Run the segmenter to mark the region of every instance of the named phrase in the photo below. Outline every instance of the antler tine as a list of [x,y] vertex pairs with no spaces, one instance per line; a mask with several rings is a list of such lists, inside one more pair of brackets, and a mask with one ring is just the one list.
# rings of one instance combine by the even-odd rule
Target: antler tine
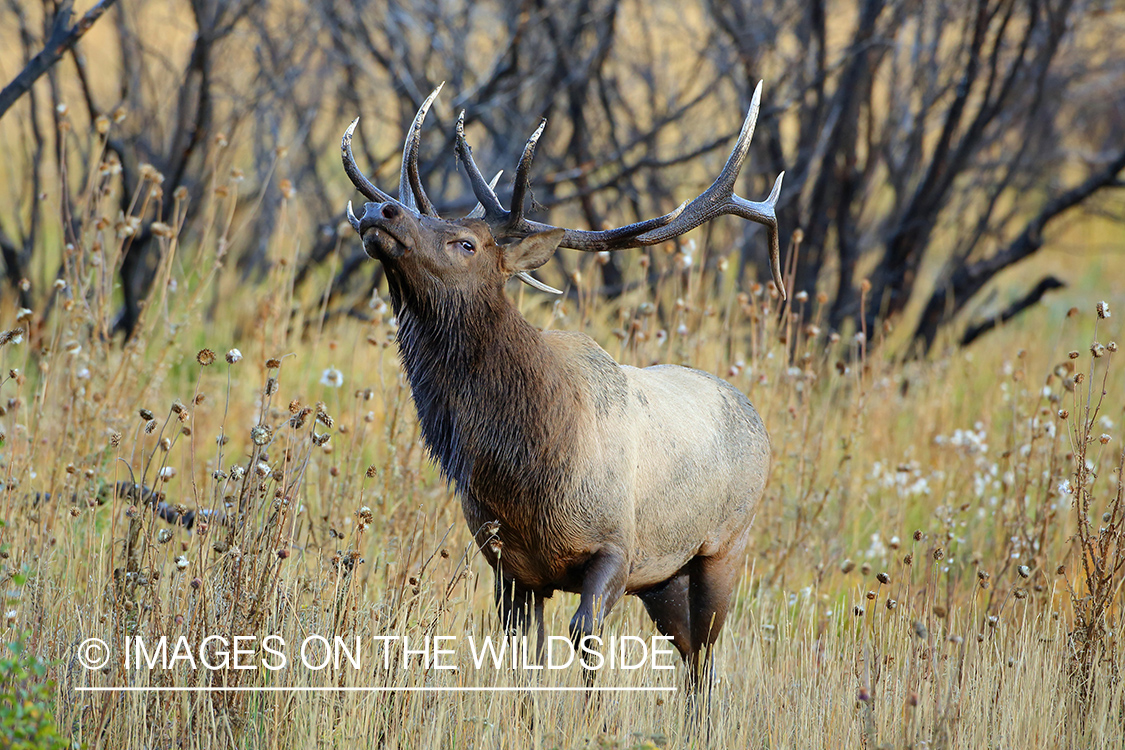
[[[478,202],[472,211],[471,211],[463,218],[475,218],[479,219],[485,217],[485,210],[482,204]],[[490,189],[495,190],[495,186],[499,181],[503,173],[503,170],[499,170],[489,184]]]
[[357,190],[371,201],[376,202],[385,202],[389,201],[396,202],[392,197],[382,191],[363,175],[356,163],[352,152],[351,143],[354,131],[359,121],[357,116],[346,130],[341,143],[343,165],[346,173],[353,183]]
[[544,117],[538,127],[528,140],[518,165],[514,181],[513,190],[510,206],[509,226],[515,227],[522,223],[525,199],[529,190],[530,182],[530,171],[536,145],[545,128],[547,121]]
[[404,144],[400,177],[399,196],[401,203],[413,210],[432,216],[437,216],[435,208],[425,192],[418,170],[418,158],[421,129],[425,118],[432,104],[444,86],[444,81],[432,91],[419,108],[408,133]]
[[760,108],[760,102],[763,85],[760,80],[753,94],[751,104],[737,141],[722,171],[710,187],[687,205],[681,217],[658,230],[637,236],[636,241],[645,245],[659,243],[681,235],[720,215],[730,214],[765,225],[768,231],[771,272],[782,300],[786,299],[786,290],[780,267],[780,249],[775,209],[785,172],[779,174],[767,199],[761,202],[747,201],[734,193],[734,184],[748,153]]
[[465,139],[464,126],[465,111],[461,111],[456,126],[456,154],[465,167],[474,193],[483,208],[483,217],[488,224],[493,227],[501,226],[507,221],[509,212],[504,210],[491,186],[484,179],[472,156],[472,150]]

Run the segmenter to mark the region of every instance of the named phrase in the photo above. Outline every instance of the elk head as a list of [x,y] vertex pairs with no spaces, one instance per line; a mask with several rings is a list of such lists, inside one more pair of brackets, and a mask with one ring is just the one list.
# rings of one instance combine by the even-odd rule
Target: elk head
[[421,128],[426,115],[442,86],[434,90],[419,108],[404,144],[398,200],[378,188],[360,172],[352,154],[351,141],[358,118],[347,128],[341,143],[344,169],[359,192],[369,200],[358,218],[348,202],[347,218],[362,239],[366,254],[385,264],[393,302],[396,308],[408,299],[422,300],[442,290],[469,295],[484,287],[497,287],[513,275],[543,291],[561,293],[533,278],[529,272],[546,262],[557,247],[593,252],[651,245],[671,240],[720,215],[732,214],[767,226],[771,267],[776,286],[784,299],[785,289],[781,274],[775,209],[784,173],[778,176],[766,201],[750,202],[733,193],[734,183],[747,156],[759,109],[762,86],[759,82],[734,149],[717,179],[706,191],[667,214],[614,229],[595,231],[560,228],[527,219],[524,214],[534,150],[546,124],[544,119],[528,140],[515,174],[510,210],[504,209],[493,189],[501,174],[488,183],[478,168],[464,134],[464,111],[456,125],[456,153],[467,172],[479,205],[462,220],[441,219],[421,184],[417,163]]

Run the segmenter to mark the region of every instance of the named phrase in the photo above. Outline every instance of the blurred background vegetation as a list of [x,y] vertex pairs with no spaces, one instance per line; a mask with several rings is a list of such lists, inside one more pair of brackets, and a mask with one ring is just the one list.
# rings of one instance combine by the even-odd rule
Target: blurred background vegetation
[[[171,223],[177,187],[193,192],[236,169],[245,178],[233,213],[253,218],[224,251],[249,283],[263,279],[275,261],[269,250],[286,201],[292,217],[283,229],[300,237],[298,286],[336,254],[331,296],[378,286],[380,273],[348,231],[340,234],[343,204],[355,195],[339,167],[337,145],[344,126],[358,113],[360,154],[384,189],[394,190],[403,134],[420,102],[438,82],[447,82],[423,137],[422,174],[441,212],[463,214],[474,202],[452,156],[453,121],[462,108],[480,163],[511,176],[525,139],[543,116],[549,119],[532,183],[538,214],[555,224],[600,228],[664,213],[705,187],[721,165],[758,79],[766,80],[764,106],[740,194],[763,198],[777,172],[786,171],[779,216],[792,290],[830,295],[825,331],[872,330],[882,320],[899,329],[890,341],[907,354],[929,351],[943,331],[966,342],[1075,277],[1070,266],[1120,253],[1125,159],[1125,10],[1108,0],[977,0],[817,2],[580,0],[271,2],[203,0],[87,3],[6,1],[0,14],[0,81],[16,80],[0,96],[2,143],[0,236],[7,293],[34,310],[52,304],[51,286],[82,216],[75,206],[98,166],[99,138],[62,136],[106,131],[105,151],[117,160],[110,184],[125,215],[149,165],[163,177],[162,191],[118,260],[114,333],[130,334],[152,289],[160,252],[149,222]],[[728,219],[704,229],[711,264],[733,255],[742,278],[766,278],[762,228]],[[599,258],[599,294],[614,297],[627,288],[621,257]],[[207,221],[201,200],[183,205],[183,237],[199,238]],[[592,259],[560,256],[547,279],[560,286]],[[1023,263],[1045,247],[1057,252],[1048,263]],[[675,269],[650,264],[647,279]],[[237,143],[237,153],[216,154],[224,143]]]

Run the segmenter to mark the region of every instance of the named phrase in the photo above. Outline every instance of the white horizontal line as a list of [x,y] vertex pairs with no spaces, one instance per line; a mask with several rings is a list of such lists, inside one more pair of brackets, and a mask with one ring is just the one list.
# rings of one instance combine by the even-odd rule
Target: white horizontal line
[[273,686],[251,687],[226,686],[208,687],[112,687],[78,686],[76,690],[82,692],[677,692],[677,687],[546,687],[542,686],[512,687],[437,686],[429,687],[395,686],[373,686],[321,687],[305,686],[283,687]]

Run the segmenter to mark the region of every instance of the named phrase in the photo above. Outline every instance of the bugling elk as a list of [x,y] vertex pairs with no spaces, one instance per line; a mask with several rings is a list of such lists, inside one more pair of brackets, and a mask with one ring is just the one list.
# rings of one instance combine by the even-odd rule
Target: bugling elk
[[622,594],[638,595],[661,633],[671,637],[694,680],[722,627],[743,561],[749,529],[771,468],[770,440],[758,413],[744,394],[712,374],[680,366],[622,366],[583,332],[540,331],[526,321],[504,292],[505,283],[513,276],[547,290],[529,274],[561,247],[584,251],[612,250],[665,243],[720,215],[733,214],[768,227],[772,274],[783,296],[775,211],[783,173],[764,202],[750,202],[733,193],[734,184],[748,151],[760,104],[760,82],[735,146],[717,180],[699,196],[663,216],[600,232],[558,228],[524,218],[532,159],[545,119],[527,142],[515,175],[510,210],[505,209],[475,163],[464,135],[464,112],[456,125],[456,152],[480,204],[465,219],[440,219],[419,178],[417,162],[422,123],[441,86],[423,102],[404,143],[398,199],[379,189],[357,168],[350,145],[358,117],[342,138],[343,165],[353,184],[368,200],[359,218],[348,203],[347,215],[369,256],[382,262],[398,324],[397,341],[426,446],[459,496],[468,525],[496,574],[496,599],[504,627],[526,633],[534,616],[540,655],[544,643],[543,602],[556,591],[579,593],[581,601],[569,627],[576,641],[594,632]]

